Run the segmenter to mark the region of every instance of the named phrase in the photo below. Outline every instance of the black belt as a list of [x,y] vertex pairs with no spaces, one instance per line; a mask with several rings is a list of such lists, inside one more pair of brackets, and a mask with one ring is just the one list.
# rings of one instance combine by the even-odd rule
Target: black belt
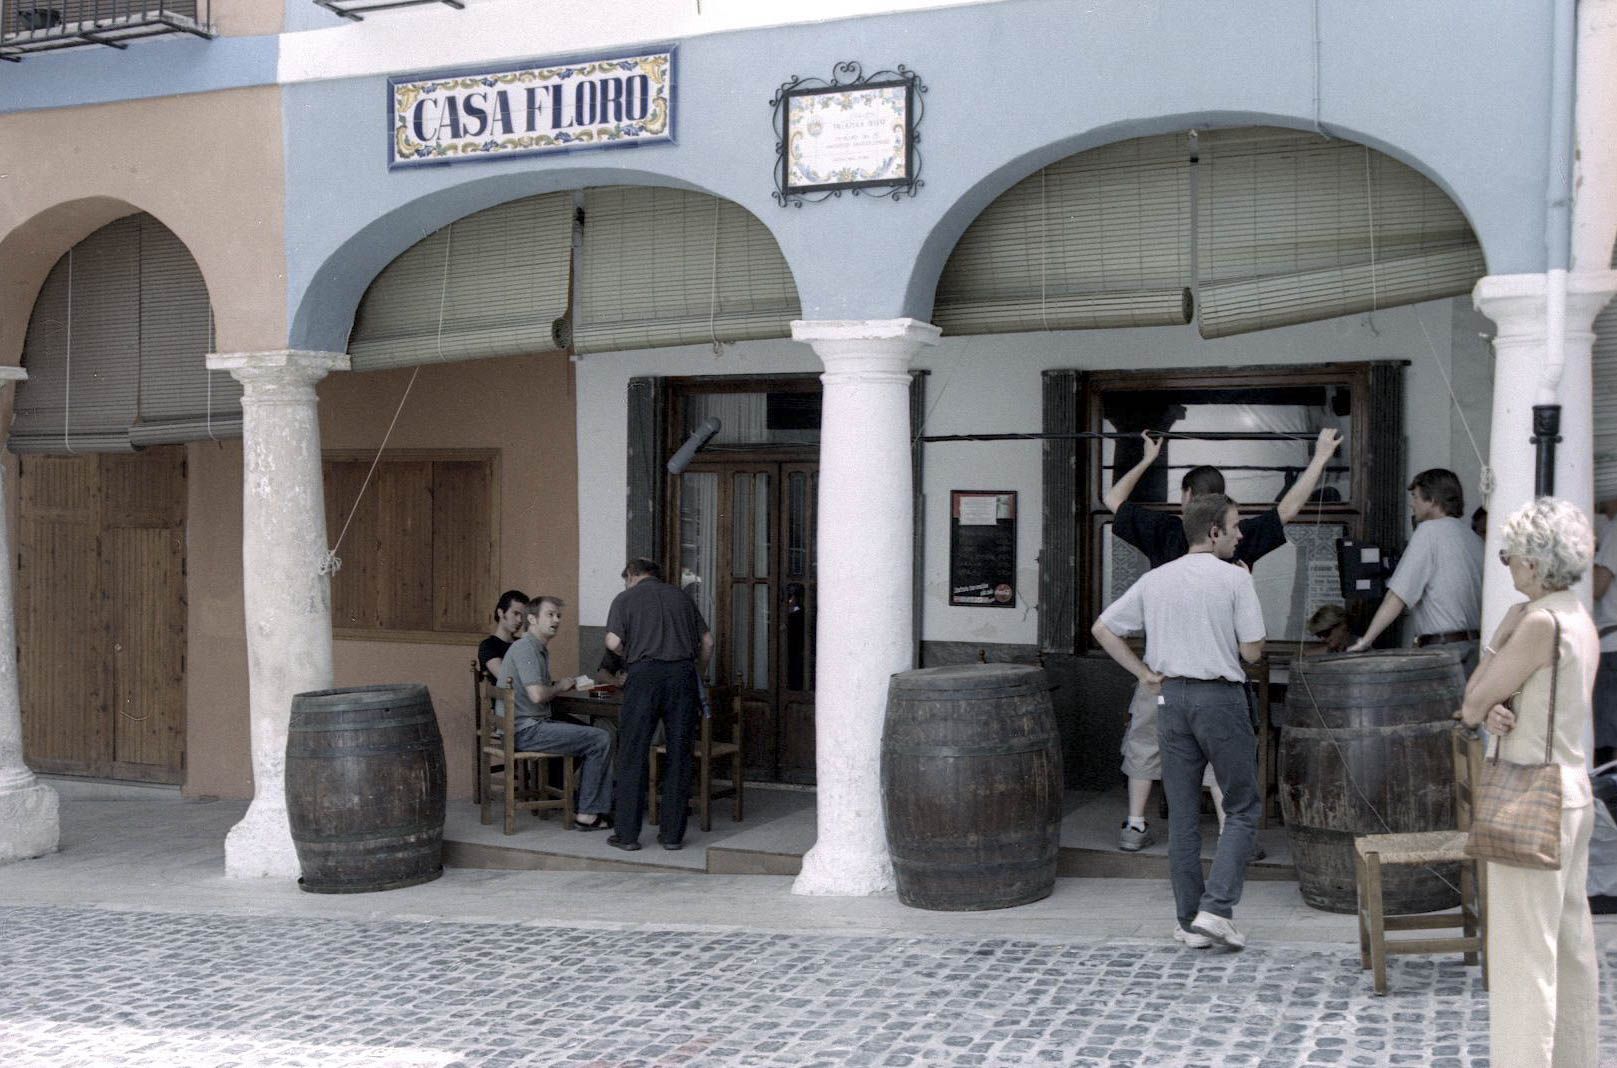
[[1414,644],[1417,648],[1432,645],[1438,645],[1480,640],[1480,631],[1472,630],[1458,630],[1448,632],[1420,635],[1414,640]]
[[1216,684],[1228,686],[1244,686],[1245,682],[1221,678],[1205,679],[1189,677],[1171,676],[1163,676],[1163,682],[1176,682],[1209,685]]
[[1601,639],[1617,632],[1617,624],[1614,624],[1598,629],[1598,635]]

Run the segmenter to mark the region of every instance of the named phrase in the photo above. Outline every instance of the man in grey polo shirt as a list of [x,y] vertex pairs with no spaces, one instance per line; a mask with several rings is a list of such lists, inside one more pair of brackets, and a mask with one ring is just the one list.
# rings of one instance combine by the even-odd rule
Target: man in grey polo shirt
[[1481,623],[1483,544],[1464,517],[1464,495],[1458,477],[1447,469],[1428,469],[1415,476],[1409,487],[1412,514],[1417,526],[1399,563],[1387,585],[1388,591],[1363,637],[1351,646],[1349,652],[1365,651],[1409,607],[1415,647],[1437,647],[1460,661],[1468,677],[1477,665]]
[[606,815],[612,811],[613,798],[609,759],[610,735],[600,728],[555,721],[551,717],[550,701],[557,693],[576,688],[576,679],[552,680],[547,643],[559,632],[564,603],[557,597],[541,596],[527,605],[528,632],[511,643],[500,664],[500,685],[513,688],[515,700],[516,745],[519,750],[581,756],[582,760],[575,829],[587,831],[611,825]]
[[[1185,504],[1183,517],[1188,553],[1147,573],[1104,611],[1091,630],[1098,643],[1157,697],[1157,731],[1165,793],[1169,803],[1169,860],[1177,917],[1174,938],[1198,949],[1216,943],[1239,950],[1246,938],[1231,922],[1244,885],[1245,867],[1254,844],[1259,810],[1255,735],[1248,708],[1242,659],[1252,664],[1261,659],[1265,627],[1252,576],[1246,569],[1228,565],[1242,536],[1237,506],[1224,494],[1202,494]],[[1209,877],[1204,880],[1201,861],[1200,795],[1203,772],[1210,765],[1223,792],[1226,818]],[[1123,638],[1144,629],[1147,640],[1144,660],[1134,654]]]

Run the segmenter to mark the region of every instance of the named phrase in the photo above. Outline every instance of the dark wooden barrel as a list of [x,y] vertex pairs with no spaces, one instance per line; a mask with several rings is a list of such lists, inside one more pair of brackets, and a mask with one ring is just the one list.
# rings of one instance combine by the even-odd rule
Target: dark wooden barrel
[[[1437,830],[1455,827],[1453,760],[1450,745],[1452,714],[1461,704],[1465,679],[1460,664],[1440,651],[1370,652],[1293,660],[1281,728],[1279,774],[1282,811],[1303,897],[1310,905],[1327,911],[1347,913],[1357,911],[1353,840],[1356,835]],[[1458,905],[1458,865],[1424,868],[1401,865],[1383,869],[1385,912],[1400,914],[1430,912]]]
[[442,874],[441,854],[445,808],[445,759],[441,735],[426,685],[399,684],[304,692],[293,696],[287,747],[286,793],[291,831],[303,873],[299,885],[308,892],[351,893],[393,889],[430,881]]
[[929,668],[895,674],[890,681],[881,756],[881,777],[888,843],[901,902],[913,907],[950,911],[1004,908],[1039,900],[1053,892],[1062,812],[1062,757],[1045,675],[1038,667],[1001,664]]

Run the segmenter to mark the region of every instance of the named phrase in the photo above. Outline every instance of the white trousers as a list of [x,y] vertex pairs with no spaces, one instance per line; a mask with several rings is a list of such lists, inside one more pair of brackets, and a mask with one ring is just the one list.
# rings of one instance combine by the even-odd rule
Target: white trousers
[[1593,928],[1586,895],[1588,848],[1594,821],[1593,806],[1563,809],[1561,843],[1563,864],[1559,871],[1540,871],[1492,863],[1487,864],[1488,926],[1487,953],[1489,966],[1491,1062],[1503,1068],[1597,1068],[1598,968]]

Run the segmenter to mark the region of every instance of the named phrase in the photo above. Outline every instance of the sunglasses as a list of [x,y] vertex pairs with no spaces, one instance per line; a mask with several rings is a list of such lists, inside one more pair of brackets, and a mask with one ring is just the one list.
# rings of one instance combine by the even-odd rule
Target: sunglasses
[[1501,549],[1498,554],[1501,564],[1508,567],[1512,556],[1512,554],[1506,550]]

